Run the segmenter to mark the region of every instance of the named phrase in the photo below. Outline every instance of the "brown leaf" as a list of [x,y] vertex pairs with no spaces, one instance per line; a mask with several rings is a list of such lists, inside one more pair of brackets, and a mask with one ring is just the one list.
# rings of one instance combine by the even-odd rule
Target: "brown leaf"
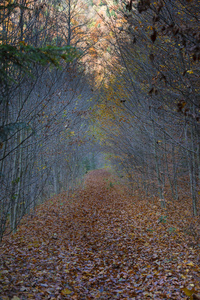
[[155,29],[153,29],[153,32],[151,36],[150,36],[153,43],[154,43],[157,37],[157,33]]
[[154,55],[151,53],[149,56],[150,59],[153,63],[154,59]]
[[152,95],[152,94],[154,90],[153,86],[148,93],[150,94],[148,95]]
[[137,8],[139,13],[143,13],[141,12],[148,10],[150,6],[150,0],[140,0],[138,3],[138,4]]
[[126,9],[130,11],[132,10],[132,4],[133,0],[129,0],[131,1],[126,5]]

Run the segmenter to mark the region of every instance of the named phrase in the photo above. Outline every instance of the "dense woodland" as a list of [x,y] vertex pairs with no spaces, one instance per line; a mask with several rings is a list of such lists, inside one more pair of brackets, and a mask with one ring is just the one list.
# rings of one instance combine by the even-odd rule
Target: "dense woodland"
[[[200,2],[196,0],[115,0],[111,1],[95,0],[1,0],[0,7],[0,182],[0,241],[15,233],[24,216],[34,216],[38,207],[45,204],[47,200],[64,192],[67,199],[79,189],[84,187],[84,176],[91,170],[107,168],[126,186],[126,193],[135,201],[145,200],[147,205],[162,209],[165,213],[160,216],[160,223],[165,223],[167,214],[172,208],[180,218],[182,225],[188,223],[184,230],[193,236],[197,247],[199,247],[200,229],[199,221],[200,203],[200,38]],[[193,293],[187,289],[183,292],[191,298]],[[67,297],[67,289],[60,299]],[[112,299],[106,298],[82,298],[85,299]],[[78,296],[70,299],[83,299]],[[111,181],[109,188],[114,187]]]

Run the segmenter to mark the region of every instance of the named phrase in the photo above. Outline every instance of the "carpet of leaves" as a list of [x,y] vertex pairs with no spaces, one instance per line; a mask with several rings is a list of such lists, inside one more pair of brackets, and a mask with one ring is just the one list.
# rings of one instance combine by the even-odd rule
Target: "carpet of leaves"
[[86,176],[84,188],[68,197],[63,193],[39,206],[35,215],[26,217],[15,235],[7,237],[0,246],[1,255],[0,262],[0,299],[4,300],[11,299],[17,300],[34,299],[153,299],[193,299],[192,293],[198,294],[200,290],[200,258],[198,245],[194,237],[189,239],[182,229],[176,226],[176,217],[172,218],[155,204],[150,204],[139,195],[132,197],[126,192],[125,188],[116,181],[111,174],[104,170],[90,171]]

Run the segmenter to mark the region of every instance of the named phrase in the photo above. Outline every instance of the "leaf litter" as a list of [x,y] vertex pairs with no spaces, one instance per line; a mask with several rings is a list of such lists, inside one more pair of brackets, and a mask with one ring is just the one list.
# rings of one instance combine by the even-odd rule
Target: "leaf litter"
[[85,178],[85,187],[68,196],[65,192],[51,199],[38,207],[35,214],[25,217],[22,224],[16,234],[5,238],[1,245],[0,274],[0,295],[2,300],[11,299],[15,300],[20,299],[119,299],[189,299],[197,299],[200,292],[200,253],[197,240],[187,236],[177,220],[177,214],[170,214],[155,204],[149,203],[142,194],[138,193],[131,197],[124,186],[106,170],[95,170],[88,173]]

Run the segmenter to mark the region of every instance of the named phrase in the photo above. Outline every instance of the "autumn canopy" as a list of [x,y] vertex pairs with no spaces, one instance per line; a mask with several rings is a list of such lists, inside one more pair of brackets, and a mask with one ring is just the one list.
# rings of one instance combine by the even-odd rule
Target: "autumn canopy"
[[199,270],[200,232],[200,82],[200,2],[196,0],[51,0],[2,0],[0,4],[0,229],[1,250],[0,267],[0,298],[4,300],[46,299],[200,299]]

